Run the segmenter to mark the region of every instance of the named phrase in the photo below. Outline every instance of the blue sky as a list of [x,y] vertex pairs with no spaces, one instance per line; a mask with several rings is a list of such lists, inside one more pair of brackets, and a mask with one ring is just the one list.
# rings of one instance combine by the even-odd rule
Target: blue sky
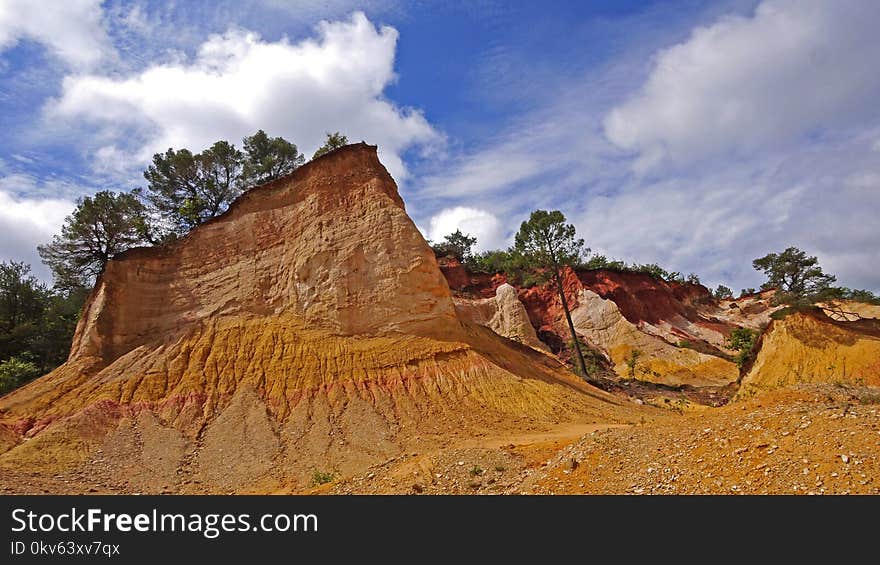
[[519,224],[533,208],[561,208],[594,250],[629,261],[656,262],[671,270],[699,273],[706,284],[724,283],[736,289],[760,285],[761,277],[750,267],[753,258],[794,244],[820,257],[821,264],[847,286],[880,290],[880,104],[880,35],[880,4],[871,0],[796,0],[527,2],[337,1],[180,1],[0,0],[0,241],[0,259],[26,260],[46,279],[34,246],[51,238],[78,197],[102,189],[129,189],[143,184],[140,174],[152,154],[172,146],[199,150],[218,138],[236,141],[259,128],[294,141],[309,156],[328,130],[379,145],[381,158],[397,180],[411,215],[427,237],[438,239],[457,228],[475,234],[482,249],[507,246]]

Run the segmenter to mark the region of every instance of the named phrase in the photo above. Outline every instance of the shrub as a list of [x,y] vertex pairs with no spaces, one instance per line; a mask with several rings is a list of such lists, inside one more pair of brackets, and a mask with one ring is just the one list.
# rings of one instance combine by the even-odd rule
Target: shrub
[[332,482],[335,478],[332,472],[324,472],[317,470],[315,470],[312,476],[312,486],[316,486],[321,485]]
[[443,242],[432,244],[432,248],[436,257],[442,257],[451,256],[460,261],[468,261],[472,256],[472,250],[477,240],[476,238],[464,233],[459,229],[453,233],[446,235]]
[[732,330],[727,340],[727,347],[738,352],[734,359],[737,365],[741,368],[745,366],[753,357],[753,350],[756,343],[759,332],[748,328],[737,328]]
[[715,298],[720,300],[725,299],[733,299],[733,293],[731,289],[723,284],[719,284],[715,290],[713,294]]
[[633,349],[630,353],[626,360],[626,364],[628,368],[629,374],[629,379],[635,379],[637,367],[638,367],[638,360],[641,355],[641,351],[637,349]]
[[15,357],[11,357],[3,361],[0,361],[0,394],[4,394],[33,379],[39,376],[41,372],[39,368],[32,362]]

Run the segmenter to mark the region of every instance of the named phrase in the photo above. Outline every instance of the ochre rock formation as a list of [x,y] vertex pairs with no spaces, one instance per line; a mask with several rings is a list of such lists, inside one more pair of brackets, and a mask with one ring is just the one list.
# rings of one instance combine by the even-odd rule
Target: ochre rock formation
[[744,378],[737,394],[737,398],[745,398],[771,390],[797,384],[812,383],[880,386],[880,324],[874,319],[849,322],[839,322],[819,312],[791,314],[780,320],[774,320],[763,336],[760,350],[752,367]]
[[577,332],[589,342],[608,354],[618,376],[671,385],[712,386],[724,386],[738,379],[739,371],[735,364],[719,357],[698,352],[692,349],[675,346],[658,337],[642,331],[622,315],[617,304],[613,300],[603,298],[591,290],[582,289],[578,297],[577,306],[572,312],[572,318]]
[[507,281],[504,274],[491,274],[479,272],[473,273],[455,257],[446,256],[438,258],[440,269],[453,293],[470,298],[490,298],[494,296],[496,288]]
[[[637,379],[669,385],[725,386],[737,380],[739,371],[736,365],[724,357],[726,336],[736,326],[715,316],[721,310],[703,286],[664,282],[645,274],[602,270],[576,272],[567,269],[563,285],[578,334],[590,345],[602,352],[611,363],[618,377]],[[563,346],[570,341],[569,332],[556,289],[549,284],[520,290],[519,296],[538,335]],[[632,372],[627,364],[634,350],[638,351],[637,367]]]
[[471,300],[460,298],[454,298],[456,310],[460,318],[492,329],[495,333],[531,347],[544,351],[549,351],[546,345],[539,340],[523,304],[519,301],[516,289],[509,284],[505,283],[496,287],[494,298]]
[[[287,177],[249,191],[221,215],[168,247],[134,249],[109,262],[86,304],[67,363],[0,400],[0,468],[47,473],[72,470],[141,491],[273,492],[303,488],[315,470],[343,476],[416,448],[449,444],[459,435],[503,435],[511,430],[538,429],[563,421],[632,422],[634,409],[583,383],[553,359],[458,318],[450,293],[433,253],[407,215],[393,180],[377,159],[375,147],[360,144],[343,148],[311,162]],[[501,318],[509,315],[509,302],[504,297]]]

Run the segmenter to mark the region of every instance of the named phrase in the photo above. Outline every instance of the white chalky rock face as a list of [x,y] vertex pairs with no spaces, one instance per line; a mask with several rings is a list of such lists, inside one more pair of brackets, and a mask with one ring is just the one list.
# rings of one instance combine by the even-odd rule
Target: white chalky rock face
[[526,309],[518,297],[516,289],[509,284],[505,283],[496,288],[496,297],[476,300],[462,299],[455,299],[457,313],[461,319],[473,322],[491,329],[499,335],[539,350],[547,352],[548,348],[544,343],[540,341],[529,319]]

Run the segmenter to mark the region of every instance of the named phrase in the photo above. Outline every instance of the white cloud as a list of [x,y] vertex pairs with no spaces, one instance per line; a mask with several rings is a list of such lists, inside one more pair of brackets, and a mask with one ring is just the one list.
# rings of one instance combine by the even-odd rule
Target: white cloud
[[649,78],[638,93],[606,115],[605,134],[617,146],[638,154],[635,171],[646,171],[661,163],[684,164],[715,155],[745,155],[810,136],[822,135],[826,129],[861,124],[866,117],[876,119],[876,102],[880,89],[880,73],[872,72],[880,58],[880,37],[875,30],[880,17],[880,3],[851,0],[764,0],[751,17],[727,16],[706,27],[696,27],[686,41],[661,51],[655,56]]
[[435,242],[442,242],[444,237],[460,229],[464,233],[477,238],[476,249],[480,251],[506,247],[506,231],[504,225],[492,213],[479,209],[460,206],[442,210],[430,219],[426,237]]
[[[725,51],[726,58],[751,60],[751,74],[741,67],[743,87],[729,85],[724,71],[731,66],[704,69],[711,74],[700,81],[690,76],[667,96],[656,95],[652,100],[675,105],[675,96],[682,96],[686,121],[669,130],[643,106],[631,117],[641,127],[631,154],[624,153],[606,137],[604,117],[632,92],[633,59],[624,52],[607,68],[582,77],[569,77],[543,89],[550,94],[533,100],[535,108],[508,122],[508,127],[481,143],[476,151],[454,158],[414,185],[423,187],[414,196],[415,208],[430,219],[431,210],[461,206],[489,210],[507,230],[515,230],[523,216],[535,208],[561,209],[593,250],[626,261],[657,262],[667,269],[700,274],[705,282],[740,288],[760,285],[762,278],[751,266],[753,258],[794,245],[818,257],[825,270],[837,274],[840,284],[880,290],[880,234],[875,227],[880,213],[880,168],[876,152],[879,121],[874,102],[855,90],[867,88],[864,76],[851,77],[854,65],[869,68],[862,53],[851,54],[853,40],[872,53],[880,37],[864,32],[880,24],[880,14],[869,14],[849,31],[859,38],[844,37],[839,21],[852,21],[864,5],[842,4],[834,6],[850,14],[819,18],[830,32],[815,57],[823,78],[830,73],[820,54],[831,51],[841,56],[840,85],[820,85],[822,89],[851,95],[852,108],[843,108],[836,97],[812,91],[804,78],[791,87],[767,79],[763,61],[778,67],[779,57],[773,53],[756,55],[750,40],[740,43],[745,53],[736,57]],[[784,101],[773,108],[785,116],[765,116],[771,124],[768,137],[735,137],[736,130],[700,122],[716,94],[721,97],[728,86],[736,94],[761,83],[769,100],[776,94]],[[632,175],[633,161],[648,159],[656,146],[660,161],[675,158],[677,167],[658,168],[653,175]],[[798,98],[821,95],[831,102],[821,120],[802,109],[786,109],[784,104],[811,106]],[[755,18],[724,18],[725,26],[742,26],[762,17],[768,6],[790,6],[794,4],[766,3]],[[718,153],[718,147],[744,149],[740,155],[723,151],[721,157],[707,162],[689,158]],[[705,101],[689,91],[689,87],[705,89]],[[712,77],[722,81],[720,86],[700,86]],[[817,9],[805,2],[803,18]],[[826,130],[813,136],[817,122]],[[692,32],[692,38],[705,32],[713,26]]]
[[113,138],[113,142],[90,148],[98,158],[128,154],[132,168],[142,168],[153,153],[171,147],[198,150],[221,138],[236,142],[260,128],[293,141],[309,156],[322,143],[326,131],[342,131],[352,143],[363,140],[380,146],[380,155],[390,172],[401,182],[407,174],[400,154],[411,146],[435,143],[442,139],[418,110],[398,107],[383,97],[384,88],[395,80],[394,65],[397,31],[387,26],[378,29],[359,11],[346,22],[321,22],[316,28],[316,37],[292,43],[286,39],[268,43],[254,33],[236,28],[203,42],[194,60],[153,65],[134,75],[121,78],[94,74],[66,76],[61,96],[47,107],[47,119],[100,126],[103,136]]
[[45,2],[30,0],[0,0],[0,51],[12,47],[22,39],[36,41],[46,46],[49,51],[67,63],[76,67],[88,67],[94,65],[111,52],[102,20],[101,0],[65,0],[53,2],[49,5]]
[[22,178],[2,177],[0,181],[0,253],[0,259],[8,261],[22,261],[31,265],[35,274],[47,283],[52,281],[50,271],[42,264],[36,249],[37,245],[50,241],[53,235],[59,232],[64,219],[74,208],[74,202],[57,198],[40,198],[20,197],[6,188],[21,187]]

